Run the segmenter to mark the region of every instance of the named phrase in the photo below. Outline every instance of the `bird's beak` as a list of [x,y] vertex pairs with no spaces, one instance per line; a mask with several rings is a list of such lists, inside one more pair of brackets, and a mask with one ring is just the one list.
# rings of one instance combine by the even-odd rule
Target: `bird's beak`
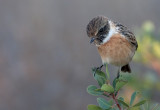
[[90,44],[94,42],[95,38],[92,37],[90,41]]

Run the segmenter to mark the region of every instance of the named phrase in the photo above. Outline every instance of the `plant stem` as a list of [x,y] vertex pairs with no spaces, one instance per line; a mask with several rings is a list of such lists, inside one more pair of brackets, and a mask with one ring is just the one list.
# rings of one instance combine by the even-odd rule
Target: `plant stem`
[[106,70],[106,72],[108,80],[110,79],[110,75],[108,70],[108,66],[109,65],[105,64]]
[[112,94],[112,97],[116,104],[119,109],[120,110],[122,110],[114,94]]

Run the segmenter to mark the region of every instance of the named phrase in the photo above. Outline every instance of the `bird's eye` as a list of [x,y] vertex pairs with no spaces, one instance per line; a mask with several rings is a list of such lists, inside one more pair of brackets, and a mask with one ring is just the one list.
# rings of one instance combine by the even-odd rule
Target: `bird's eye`
[[104,32],[104,28],[102,28],[99,30],[99,34],[100,33]]
[[99,33],[103,33],[106,29],[106,25],[100,29],[99,32]]

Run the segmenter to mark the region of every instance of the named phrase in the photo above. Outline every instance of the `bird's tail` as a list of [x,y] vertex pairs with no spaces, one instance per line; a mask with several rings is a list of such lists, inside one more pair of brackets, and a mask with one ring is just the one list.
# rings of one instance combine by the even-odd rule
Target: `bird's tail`
[[129,64],[128,64],[124,66],[122,66],[121,70],[122,72],[126,72],[131,73],[131,69]]

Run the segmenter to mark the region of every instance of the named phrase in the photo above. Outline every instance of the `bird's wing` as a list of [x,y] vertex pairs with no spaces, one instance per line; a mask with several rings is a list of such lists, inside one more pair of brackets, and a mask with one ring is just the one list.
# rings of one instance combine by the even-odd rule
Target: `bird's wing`
[[135,35],[129,30],[127,29],[128,28],[123,25],[119,23],[115,22],[114,23],[118,31],[129,41],[132,45],[136,47],[137,50],[138,46],[138,43],[137,43]]

